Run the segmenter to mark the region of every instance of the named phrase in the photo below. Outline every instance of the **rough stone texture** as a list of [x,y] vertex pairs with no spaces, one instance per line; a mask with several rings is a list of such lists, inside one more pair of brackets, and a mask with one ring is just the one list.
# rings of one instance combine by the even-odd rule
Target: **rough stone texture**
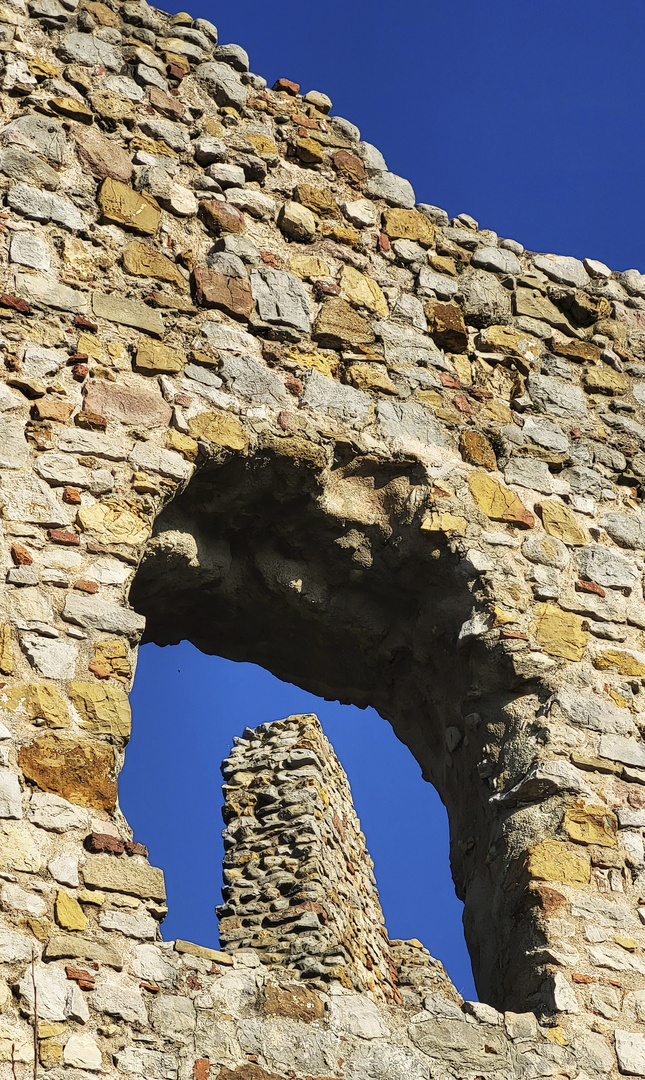
[[[616,274],[595,260],[536,254],[415,198],[412,188],[323,96],[284,79],[268,90],[238,45],[219,46],[213,24],[127,0],[121,5],[34,0],[5,7],[0,173],[9,229],[0,292],[6,348],[0,392],[0,515],[5,563],[0,633],[0,872],[0,1063],[7,1077],[32,1075],[33,1041],[28,998],[32,955],[44,1003],[57,1015],[37,1030],[40,1077],[104,1074],[157,1080],[471,1077],[643,1075],[645,907],[643,694],[645,405],[644,278],[637,269]],[[220,912],[223,952],[188,942],[161,942],[164,884],[117,809],[117,775],[130,725],[127,701],[139,639],[168,644],[184,638],[208,652],[259,663],[313,692],[378,709],[412,751],[449,810],[452,865],[481,1002],[464,1004],[419,941],[389,942],[344,777],[313,720],[243,732],[231,757],[245,766],[227,776],[225,893]]]

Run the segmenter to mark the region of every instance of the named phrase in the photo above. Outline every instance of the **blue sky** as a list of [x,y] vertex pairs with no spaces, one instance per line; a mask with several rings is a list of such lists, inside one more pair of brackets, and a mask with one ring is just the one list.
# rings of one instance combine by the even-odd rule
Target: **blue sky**
[[[645,106],[645,6],[635,0],[617,0],[610,6],[597,0],[443,0],[350,0],[294,5],[292,0],[240,0],[221,7],[197,0],[190,11],[218,24],[221,43],[236,42],[249,51],[252,69],[272,82],[281,75],[330,94],[336,114],[351,120],[384,154],[391,170],[411,179],[419,200],[443,206],[450,215],[468,211],[485,227],[520,241],[529,249],[600,259],[616,269],[645,268],[642,202],[645,144],[641,136]],[[475,996],[461,929],[461,905],[456,901],[449,875],[445,812],[410,755],[376,714],[322,702],[251,667],[204,656],[185,643],[171,650],[147,646],[141,652],[133,696],[134,730],[121,785],[121,802],[138,838],[149,845],[153,861],[165,868],[172,907],[163,933],[216,945],[215,903],[220,902],[220,763],[234,735],[251,725],[299,711],[317,711],[347,771],[375,865],[390,934],[419,937],[445,964],[465,997]]]

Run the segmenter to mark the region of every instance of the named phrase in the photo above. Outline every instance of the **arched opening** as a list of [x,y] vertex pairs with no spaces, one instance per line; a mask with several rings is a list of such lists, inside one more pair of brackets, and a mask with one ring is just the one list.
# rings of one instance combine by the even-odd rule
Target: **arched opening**
[[497,807],[491,804],[486,763],[492,737],[500,744],[495,763],[508,752],[515,770],[532,759],[534,746],[525,726],[499,724],[516,695],[509,691],[508,663],[470,631],[480,585],[471,565],[446,543],[439,546],[420,528],[428,476],[417,459],[381,460],[341,442],[330,469],[321,449],[294,437],[263,444],[252,454],[215,453],[179,497],[162,511],[132,586],[130,602],[148,620],[144,641],[166,646],[185,639],[207,654],[258,664],[277,677],[325,698],[377,710],[412,752],[449,811],[451,866],[457,894],[465,903],[465,931],[480,998],[500,1006],[530,1002],[536,988],[534,968],[521,939],[534,933],[532,911],[518,930],[504,890],[502,871],[509,858]]
[[316,712],[349,777],[354,801],[372,858],[386,923],[391,938],[417,938],[443,963],[461,995],[470,1000],[476,995],[462,928],[462,906],[456,898],[449,870],[447,818],[436,791],[421,778],[417,763],[376,713],[328,702],[281,682],[257,666],[207,657],[186,642],[162,650],[151,644],[141,650],[132,694],[133,734],[120,780],[120,804],[137,837],[145,840],[153,863],[164,868],[170,910],[162,931],[165,938],[186,938],[217,949],[218,931],[214,905],[220,902],[221,866],[224,849],[220,834],[222,798],[218,765],[229,753],[232,737],[253,726],[294,713]]

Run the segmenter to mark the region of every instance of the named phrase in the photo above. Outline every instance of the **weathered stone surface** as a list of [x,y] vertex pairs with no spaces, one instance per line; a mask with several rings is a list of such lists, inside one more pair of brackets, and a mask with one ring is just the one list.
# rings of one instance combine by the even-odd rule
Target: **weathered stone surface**
[[239,108],[246,104],[247,92],[238,74],[226,63],[210,61],[197,66],[196,77],[204,83],[218,105]]
[[425,308],[425,314],[428,321],[428,329],[437,345],[444,350],[455,353],[460,353],[466,351],[468,344],[468,335],[461,310],[457,305],[440,303],[436,301],[429,301]]
[[204,267],[195,267],[194,276],[196,302],[201,306],[220,309],[224,311],[235,318],[248,319],[253,308],[253,298],[250,284],[245,276],[233,276],[222,273],[215,269]]
[[131,730],[131,715],[127,695],[117,688],[109,685],[83,682],[70,682],[68,692],[71,700],[80,714],[82,727],[95,734],[110,735],[127,739]]
[[380,287],[373,279],[348,265],[344,265],[341,271],[340,286],[343,299],[358,307],[364,307],[373,312],[382,318],[387,318],[389,314],[388,304]]
[[[32,834],[22,821],[0,823],[0,867],[5,871],[13,871],[29,873],[38,873],[42,868],[43,860]],[[31,958],[31,949],[29,949],[29,940],[5,930],[0,930],[0,956],[3,962],[9,962]],[[25,955],[25,942],[27,946],[27,955]]]
[[42,828],[59,833],[65,833],[71,829],[87,829],[89,821],[87,813],[83,810],[57,795],[36,791],[32,795],[29,806],[28,816],[30,821]]
[[107,138],[94,128],[76,128],[74,132],[77,152],[80,161],[89,169],[92,174],[100,179],[108,178],[126,184],[130,181],[133,170],[132,163],[129,156],[125,151],[115,140]]
[[180,372],[187,361],[186,355],[181,351],[153,341],[148,338],[140,338],[137,344],[135,363],[137,369],[148,374],[174,374]]
[[536,605],[534,621],[530,627],[539,647],[550,655],[562,657],[569,660],[580,660],[588,642],[589,634],[583,627],[583,621],[577,615],[564,611],[552,604],[545,603]]
[[93,1071],[102,1071],[102,1058],[101,1051],[95,1039],[88,1033],[71,1035],[67,1041],[63,1053],[64,1064],[75,1068]]
[[539,509],[545,531],[552,537],[566,544],[574,546],[583,546],[589,542],[589,537],[587,532],[574,515],[565,505],[554,500],[544,500],[539,504]]
[[132,241],[123,248],[123,265],[128,272],[139,276],[151,277],[174,285],[180,289],[185,288],[186,282],[176,265],[166,256],[145,244],[139,241]]
[[145,542],[150,534],[150,526],[146,521],[126,505],[115,502],[110,504],[102,503],[80,507],[77,517],[78,523],[83,531],[92,533],[100,540],[107,543],[121,543],[131,545],[138,545]]
[[40,275],[34,274],[16,273],[16,293],[30,302],[38,306],[51,307],[58,310],[82,316],[89,314],[89,302],[86,294],[65,285],[56,283]]
[[18,986],[21,1001],[29,1015],[33,1017],[34,1009],[34,980],[36,985],[38,1015],[39,1019],[53,1023],[73,1020],[85,1024],[89,1018],[89,1010],[82,993],[76,984],[66,978],[64,971],[51,965],[39,963],[35,966],[32,982],[32,973],[29,969],[19,981]]
[[57,171],[34,153],[17,146],[10,146],[0,151],[0,171],[6,175],[17,181],[21,181],[31,186],[51,190],[55,190],[59,185],[59,175]]
[[555,416],[575,419],[583,417],[587,411],[587,405],[584,393],[579,387],[552,376],[542,375],[530,375],[528,382],[528,390],[530,397],[538,411]]
[[253,358],[233,357],[227,357],[221,361],[220,370],[223,379],[232,390],[246,398],[275,407],[287,404],[288,396],[283,382],[279,376],[269,370]]
[[634,586],[638,577],[638,572],[636,567],[614,551],[601,545],[593,544],[584,547],[581,551],[575,553],[575,560],[582,577],[603,586],[631,590]]
[[574,258],[547,254],[533,257],[533,263],[536,268],[542,271],[550,278],[560,284],[583,288],[589,284],[589,278],[582,262]]
[[81,33],[70,33],[63,37],[58,50],[59,57],[67,63],[76,63],[93,67],[104,67],[110,71],[119,72],[124,64],[120,51],[108,43],[95,36]]
[[342,385],[312,369],[303,378],[304,388],[301,398],[301,403],[315,411],[331,414],[338,419],[345,420],[360,420],[366,416],[370,407],[371,399],[363,392],[354,388]]
[[[105,632],[137,636],[142,632],[145,626],[145,618],[135,612],[100,599],[75,593],[69,593],[66,597],[62,614],[62,618],[77,625]],[[75,684],[78,697],[82,700],[84,692],[84,684]],[[92,710],[92,706],[86,702],[84,706],[88,712]],[[98,700],[93,707],[98,707]]]
[[333,298],[323,305],[317,317],[314,327],[314,337],[323,345],[333,348],[341,348],[350,345],[368,344],[374,341],[374,334],[368,322],[351,307],[346,300],[339,298]]
[[165,901],[165,889],[163,873],[160,869],[128,859],[119,858],[109,855],[94,855],[89,856],[83,869],[83,874],[86,885],[99,889],[124,893],[146,899]]
[[317,1020],[321,1020],[324,1015],[324,1004],[319,995],[303,986],[281,986],[273,984],[269,984],[265,987],[263,1005],[264,1012],[268,1016],[283,1017],[308,1023]]
[[4,127],[0,133],[0,144],[10,147],[19,147],[33,154],[41,155],[55,165],[62,165],[64,160],[67,147],[67,139],[61,122],[52,117],[48,117],[35,113],[20,116]]
[[[47,678],[54,679],[68,679],[74,676],[78,653],[78,646],[74,643],[58,639],[53,640],[34,634],[23,633],[21,637],[21,646],[34,668],[41,674]],[[38,584],[37,574],[33,584]]]
[[451,448],[450,440],[430,411],[416,402],[381,402],[376,406],[377,422],[380,433],[407,448],[417,450],[423,446],[426,450],[430,447]]
[[165,402],[158,388],[141,386],[130,387],[95,379],[88,382],[84,388],[84,409],[88,412],[97,414],[129,425],[142,424],[151,428],[168,426],[172,413],[170,406]]
[[118,225],[123,225],[137,232],[152,236],[156,234],[160,219],[160,211],[155,200],[144,192],[136,192],[121,181],[108,176],[102,183],[97,199],[101,214],[105,222]]
[[372,198],[381,198],[391,206],[412,209],[415,204],[415,195],[411,184],[403,178],[395,174],[385,171],[372,176],[368,181],[366,187],[366,194]]
[[488,517],[493,520],[502,521],[528,528],[533,527],[535,520],[533,516],[514,493],[492,477],[479,473],[472,473],[468,481],[471,494],[479,509]]
[[569,806],[565,813],[563,824],[569,838],[576,842],[587,844],[595,844],[605,847],[615,847],[617,842],[616,838],[618,824],[615,814],[601,806]]
[[160,338],[164,332],[164,326],[162,316],[156,310],[136,301],[128,300],[118,296],[94,292],[92,299],[93,312],[96,317],[101,318],[148,333]]
[[0,703],[3,709],[24,715],[28,720],[43,722],[48,726],[61,728],[69,726],[69,715],[67,706],[57,686],[45,683],[29,683],[27,684],[15,684],[9,688],[5,687],[0,693]]
[[426,247],[432,246],[434,239],[434,227],[427,217],[416,210],[404,209],[393,209],[383,212],[383,229],[392,240],[401,238],[419,242]]
[[308,297],[299,279],[291,274],[266,267],[261,269],[252,269],[250,275],[252,292],[260,319],[277,326],[290,327],[306,333],[310,327],[310,311]]
[[223,413],[207,412],[192,418],[189,422],[189,430],[192,437],[196,439],[202,438],[217,445],[234,450],[239,450],[245,448],[248,441],[242,425],[237,418]]
[[526,869],[528,876],[533,879],[557,882],[570,885],[587,884],[590,879],[590,864],[589,855],[582,849],[576,850],[559,841],[547,839],[527,850]]
[[63,890],[59,890],[55,904],[55,914],[57,923],[65,930],[74,931],[81,931],[86,929],[88,921],[80,905],[76,899]]
[[113,810],[116,798],[116,782],[113,778],[115,763],[114,752],[110,746],[85,737],[59,734],[51,732],[41,736],[20,750],[19,763],[24,774],[44,791],[52,792],[78,805],[104,810]]
[[106,939],[97,940],[85,937],[78,933],[70,933],[60,930],[56,930],[49,935],[44,955],[47,960],[74,958],[97,962],[120,970],[124,964],[121,954],[112,942]]
[[99,913],[99,923],[102,928],[108,930],[117,930],[126,936],[141,940],[152,940],[156,939],[157,923],[141,909],[133,914],[116,910],[110,910]]

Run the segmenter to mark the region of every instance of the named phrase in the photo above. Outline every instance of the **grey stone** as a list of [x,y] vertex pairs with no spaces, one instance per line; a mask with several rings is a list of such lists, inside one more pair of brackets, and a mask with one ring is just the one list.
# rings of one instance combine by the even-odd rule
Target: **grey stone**
[[360,141],[358,147],[358,153],[363,161],[368,176],[373,176],[387,171],[387,167],[386,162],[381,152],[373,145],[364,141]]
[[54,880],[61,884],[67,885],[73,888],[77,888],[79,884],[78,855],[71,853],[64,853],[53,858],[48,864],[48,869]]
[[449,225],[449,217],[446,211],[431,204],[421,203],[416,203],[416,209],[435,224],[441,227],[445,227]]
[[417,293],[422,296],[430,296],[435,295],[441,300],[450,300],[459,290],[459,282],[455,279],[437,273],[426,267],[421,267],[417,280]]
[[181,125],[173,122],[155,117],[143,119],[139,122],[139,126],[143,133],[155,139],[163,141],[174,150],[180,153],[188,147],[190,140],[187,129]]
[[133,949],[132,970],[134,975],[144,980],[149,981],[166,988],[172,987],[177,974],[177,969],[165,956],[157,946],[142,944]]
[[199,63],[205,59],[204,49],[192,42],[178,36],[166,38],[157,38],[157,48],[185,56],[189,60],[193,63]]
[[[80,934],[56,930],[50,934],[45,950],[45,958],[49,960],[72,958],[84,959],[104,964],[121,971],[123,964],[121,955],[116,947],[110,941],[85,938]],[[31,959],[31,953],[25,959]]]
[[[67,148],[67,141],[61,121],[35,113],[28,113],[10,122],[0,133],[0,141],[4,146],[19,147],[31,154],[40,154],[56,165],[63,165]],[[27,179],[24,175],[20,179]]]
[[177,1080],[179,1068],[179,1062],[176,1054],[150,1049],[129,1047],[115,1055],[115,1060],[119,1069],[127,1074],[144,1077],[148,1080]]
[[164,326],[162,317],[158,311],[140,302],[127,299],[117,294],[102,294],[95,291],[92,296],[92,305],[94,314],[98,317],[148,333],[159,338],[163,337],[164,331]]
[[14,180],[29,184],[37,188],[53,190],[59,186],[60,178],[56,170],[39,157],[17,146],[10,146],[0,151],[0,171]]
[[376,173],[369,178],[366,187],[366,196],[377,199],[382,199],[392,206],[413,209],[416,201],[414,190],[409,181],[393,173],[385,171]]
[[228,156],[228,149],[225,142],[222,139],[207,135],[202,135],[193,142],[195,159],[199,165],[205,167],[215,162],[220,162],[225,161]]
[[117,982],[113,976],[101,973],[97,978],[96,988],[89,997],[92,1007],[98,1011],[118,1018],[135,1025],[147,1025],[148,1019],[147,1011],[142,993],[134,985]]
[[6,577],[6,583],[16,586],[31,586],[38,585],[39,581],[37,570],[30,566],[11,567],[7,572]]
[[151,85],[156,87],[166,93],[169,88],[168,82],[159,71],[155,68],[139,62],[136,68],[136,78],[145,86]]
[[234,44],[218,45],[213,51],[213,56],[215,60],[228,64],[237,71],[241,72],[245,72],[249,70],[249,58],[247,53],[241,46]]
[[260,355],[257,338],[250,334],[235,327],[216,322],[207,322],[203,324],[202,330],[208,339],[210,345],[216,349],[244,355],[253,354]]
[[101,90],[106,90],[123,95],[137,104],[141,103],[145,98],[145,92],[134,80],[127,76],[111,75],[104,79],[101,85]]
[[477,268],[503,274],[517,276],[521,271],[521,265],[515,254],[508,250],[491,247],[481,247],[476,250],[472,257],[470,266]]
[[462,298],[463,311],[466,322],[472,322],[476,325],[484,320],[503,321],[503,318],[511,313],[511,293],[501,285],[497,278],[482,270],[474,270],[462,274],[459,280],[459,293]]
[[14,912],[24,915],[30,915],[40,918],[47,914],[47,905],[43,898],[32,892],[26,890],[15,884],[5,884],[0,893],[0,905],[4,911]]
[[142,908],[135,913],[117,910],[104,910],[99,913],[99,925],[106,930],[115,930],[129,937],[144,940],[155,940],[158,923],[146,913]]
[[301,282],[295,275],[267,267],[252,269],[250,273],[252,291],[260,319],[278,326],[291,327],[299,331],[308,332],[310,328],[310,310],[308,296]]
[[359,994],[351,994],[334,997],[331,1004],[331,1027],[343,1035],[349,1034],[367,1040],[385,1037],[390,1034],[378,1008],[374,1002]]
[[585,466],[575,466],[562,470],[560,475],[569,485],[573,493],[583,495],[587,495],[594,499],[600,499],[605,491],[611,491],[611,483],[594,470]]
[[424,365],[428,364],[453,371],[452,366],[447,364],[432,338],[415,330],[411,327],[386,320],[372,322],[372,328],[377,337],[383,342],[386,360],[389,365],[402,363]]
[[553,699],[567,718],[572,722],[595,731],[624,736],[632,732],[634,723],[628,710],[619,708],[604,696],[600,698],[585,694],[576,688],[565,686],[558,689]]
[[87,1070],[97,1072],[102,1071],[102,1057],[101,1050],[93,1036],[88,1033],[82,1034],[72,1034],[65,1043],[63,1051],[63,1063],[67,1066],[81,1070]]
[[571,418],[581,418],[587,413],[587,404],[585,395],[581,388],[565,381],[551,376],[543,375],[530,375],[528,381],[528,392],[533,403],[539,410],[557,416]]
[[[36,524],[57,527],[70,524],[72,516],[71,508],[55,500],[46,484],[36,476],[22,475],[11,480],[3,476],[2,497],[4,518],[9,521]],[[0,463],[1,461],[1,445],[0,441]]]
[[367,394],[350,386],[346,386],[314,370],[307,371],[303,378],[304,389],[300,399],[302,405],[306,406],[317,412],[330,413],[340,420],[353,421],[364,419],[367,415],[372,401]]
[[639,574],[637,568],[623,557],[610,549],[598,544],[593,544],[575,551],[574,558],[581,575],[601,586],[622,589],[632,589],[638,580]]
[[5,963],[12,963],[28,961],[32,959],[34,948],[34,938],[21,934],[15,931],[4,927],[0,927],[0,962]]
[[230,65],[222,62],[210,61],[199,65],[195,72],[197,78],[205,83],[208,90],[218,105],[223,106],[232,106],[239,109],[245,106],[247,98],[247,91],[240,78]]
[[641,1076],[645,1075],[645,1035],[625,1030],[615,1029],[615,1041],[616,1055],[620,1072],[624,1074]]
[[126,459],[132,449],[134,440],[120,434],[112,436],[76,428],[76,429],[67,428],[60,432],[58,442],[59,449],[67,453],[86,455],[93,455],[117,461]]
[[193,27],[208,38],[209,38],[212,43],[217,44],[218,40],[218,31],[216,26],[208,20],[203,18],[198,18],[193,22]]
[[567,548],[559,539],[537,532],[528,535],[522,544],[522,554],[532,562],[562,570],[569,564],[570,558]]
[[380,434],[393,439],[404,447],[420,444],[424,447],[452,448],[449,438],[429,410],[416,402],[398,402],[382,401],[377,406],[377,427]]
[[22,799],[20,785],[17,775],[5,768],[0,768],[0,818],[17,819],[22,818]]
[[185,1043],[190,1040],[195,1029],[196,1020],[194,1004],[189,997],[163,994],[155,997],[150,1008],[150,1020],[152,1027],[162,1033],[167,1038],[169,1037],[181,1043]]
[[645,549],[645,521],[640,512],[630,514],[620,513],[609,513],[600,518],[600,523],[614,542],[625,548],[634,549]]
[[87,294],[51,280],[39,274],[27,274],[19,271],[16,275],[16,291],[18,295],[35,304],[60,310],[74,314],[85,315],[89,314],[89,302]]
[[641,274],[638,270],[630,269],[619,274],[619,280],[629,294],[645,298],[645,275]]
[[93,68],[103,66],[109,71],[120,72],[123,66],[123,58],[120,50],[95,36],[82,33],[71,33],[63,37],[58,48],[58,57],[68,63],[77,63]]
[[195,364],[187,364],[184,368],[182,372],[183,377],[197,381],[204,385],[218,388],[222,386],[222,379],[209,369]]
[[609,760],[621,762],[622,764],[635,766],[641,768],[645,767],[645,746],[636,740],[615,735],[606,734],[601,736],[599,750],[600,756]]
[[42,19],[46,20],[45,25],[50,26],[53,24],[62,27],[66,22],[68,18],[68,13],[62,5],[56,0],[31,0],[28,6],[30,14],[34,19]]
[[86,596],[70,592],[66,597],[61,617],[67,621],[88,629],[93,629],[110,633],[119,633],[135,637],[139,635],[145,627],[145,618],[130,609],[119,607],[93,596]]
[[37,270],[49,271],[51,262],[51,254],[48,244],[39,236],[25,232],[13,233],[10,241],[9,258],[11,262]]
[[66,454],[54,451],[46,451],[37,458],[35,464],[35,471],[52,486],[70,485],[82,488],[89,488],[92,481],[92,471],[86,467],[78,464]]
[[392,311],[392,318],[401,320],[408,323],[421,332],[427,332],[427,321],[425,316],[423,304],[419,298],[409,293],[401,292],[397,298]]
[[138,469],[155,472],[172,479],[183,481],[189,478],[193,470],[191,464],[177,452],[159,447],[149,442],[137,442],[129,458],[130,462]]
[[565,453],[569,447],[569,439],[559,425],[552,421],[543,418],[528,416],[524,419],[523,434],[536,444],[557,453]]
[[226,201],[231,205],[244,212],[248,213],[261,220],[273,221],[276,215],[277,205],[274,199],[259,190],[246,186],[244,187],[229,187],[226,191]]
[[504,476],[507,483],[517,485],[547,494],[551,494],[555,490],[554,483],[559,483],[551,474],[546,463],[537,459],[529,457],[513,457],[504,471]]
[[536,289],[524,288],[518,288],[515,293],[515,313],[518,318],[516,325],[521,329],[542,338],[550,337],[549,327],[555,328],[570,336],[573,331],[567,319],[551,300]]
[[248,357],[224,357],[221,362],[220,367],[221,374],[225,382],[232,391],[257,403],[265,404],[275,408],[283,407],[288,401],[288,395],[282,380],[277,374],[269,370],[258,361]]
[[583,289],[590,285],[590,279],[581,261],[572,257],[547,255],[538,255],[533,258],[533,265],[557,283]]
[[37,634],[23,633],[21,637],[21,646],[33,667],[46,678],[55,679],[70,679],[74,677],[78,653],[78,645],[63,639],[51,639],[43,637]]
[[28,446],[25,438],[24,425],[21,421],[9,416],[0,416],[0,469],[21,469],[27,464]]
[[[53,1023],[71,1020],[85,1024],[89,1019],[89,1010],[83,994],[76,983],[67,979],[65,972],[54,965],[38,963],[34,968],[33,976],[36,982],[38,1018]],[[24,1008],[32,1017],[34,1010],[34,991],[31,968],[23,974],[18,984],[18,990]]]

